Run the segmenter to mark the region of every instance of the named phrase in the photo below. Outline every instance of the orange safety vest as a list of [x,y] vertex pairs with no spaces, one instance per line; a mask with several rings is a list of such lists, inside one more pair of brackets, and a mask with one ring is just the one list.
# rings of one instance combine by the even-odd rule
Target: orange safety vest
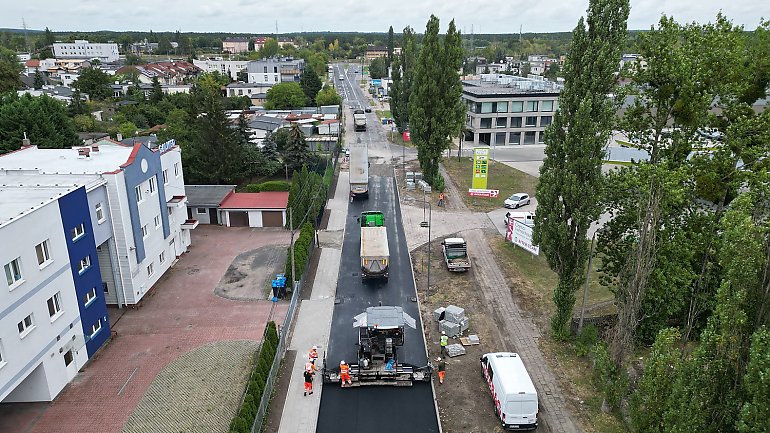
[[341,375],[345,375],[349,374],[349,366],[346,364],[344,364],[340,366],[341,371]]
[[317,358],[318,356],[317,351],[312,349],[311,349],[309,353],[309,359],[313,360]]

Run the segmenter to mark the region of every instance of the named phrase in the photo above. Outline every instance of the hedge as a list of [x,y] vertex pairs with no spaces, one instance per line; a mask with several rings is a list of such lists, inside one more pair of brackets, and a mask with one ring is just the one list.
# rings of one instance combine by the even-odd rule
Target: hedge
[[275,322],[271,321],[267,323],[264,337],[254,359],[254,364],[247,385],[244,398],[236,415],[230,424],[229,433],[249,433],[255,419],[261,399],[265,390],[266,381],[275,358],[279,339]]
[[291,186],[290,182],[285,181],[281,180],[276,180],[272,181],[267,181],[262,183],[256,184],[247,184],[244,191],[254,193],[254,192],[277,191],[283,191],[288,192]]
[[[294,254],[296,274],[295,281],[298,281],[301,277],[306,264],[309,258],[309,249],[314,239],[314,230],[312,224],[307,221],[302,227],[299,235],[294,244]],[[292,280],[291,246],[287,250],[287,256],[288,256],[285,268],[285,273],[288,283]]]

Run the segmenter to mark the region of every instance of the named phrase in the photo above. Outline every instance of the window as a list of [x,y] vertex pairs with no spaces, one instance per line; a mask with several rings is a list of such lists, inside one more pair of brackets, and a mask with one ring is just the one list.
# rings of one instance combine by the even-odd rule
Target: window
[[12,288],[21,283],[23,279],[20,267],[20,258],[16,258],[4,266],[5,273],[7,281],[9,288]]
[[497,102],[496,104],[496,108],[495,112],[500,113],[507,113],[508,111],[508,104],[507,100],[502,102]]
[[147,273],[148,277],[151,277],[154,273],[154,265],[155,264],[151,263],[147,266]]
[[153,175],[153,177],[149,178],[149,190],[150,194],[155,194],[156,190],[157,191],[156,179]]
[[45,241],[37,245],[36,245],[35,249],[38,263],[41,267],[51,261],[49,249],[49,240],[45,240]]
[[147,225],[143,225],[141,228],[142,237],[144,238],[148,236],[148,232]]
[[506,128],[507,126],[507,117],[498,117],[496,120],[496,127],[501,128]]
[[91,263],[90,256],[87,256],[82,259],[81,260],[79,264],[79,273],[81,274],[91,267]]
[[61,307],[61,296],[59,291],[56,294],[47,300],[48,311],[51,318],[60,314],[62,310]]
[[86,305],[90,304],[96,297],[96,288],[92,288],[89,292],[86,293],[83,299],[83,304]]
[[538,137],[537,142],[541,144],[545,143],[544,142],[545,134],[541,132],[539,134],[538,132]]
[[156,215],[154,219],[155,227],[156,229],[160,227],[161,225],[161,220],[160,215]]
[[512,102],[511,103],[511,112],[523,112],[523,101],[514,101]]
[[196,208],[196,213],[199,214],[205,214],[207,213],[207,209],[206,208],[202,208],[198,207],[200,208]]
[[74,242],[76,240],[85,234],[84,225],[85,224],[80,224],[80,225],[71,230],[71,237]]
[[505,145],[506,133],[504,132],[494,133],[495,143],[497,145]]
[[524,137],[524,144],[535,144],[535,137],[536,133],[533,131],[526,131]]
[[168,173],[168,169],[164,169],[163,172],[162,171],[164,185],[165,185],[169,183]]
[[540,125],[541,127],[545,127],[551,124],[552,122],[552,116],[541,116],[540,121]]
[[518,145],[521,144],[521,132],[511,132],[509,135],[509,143],[514,145]]
[[527,110],[525,111],[532,112],[538,111],[538,102],[540,101],[527,101]]
[[178,161],[177,163],[174,163],[174,169],[175,177],[179,177],[180,173],[180,169]]
[[102,282],[102,287],[105,294],[109,293],[109,287],[107,283],[106,282]]
[[101,329],[102,328],[101,323],[101,319],[98,320],[98,321],[91,326],[90,332],[90,336],[93,340],[93,338]]
[[165,262],[165,252],[161,252],[159,255],[159,263],[162,264]]
[[520,117],[512,117],[511,119],[511,123],[510,127],[513,128],[521,128],[522,126],[522,118]]
[[537,126],[537,117],[535,116],[527,116],[525,125],[528,127],[532,127]]
[[33,321],[32,315],[30,314],[17,324],[19,334],[22,339],[25,336],[35,328]]
[[105,219],[105,214],[104,212],[102,203],[101,202],[96,204],[95,209],[95,210],[97,221],[100,224],[104,222],[106,218]]
[[550,112],[554,111],[554,101],[552,100],[545,100],[547,101],[542,101],[541,107],[541,111],[546,112]]
[[481,113],[492,113],[493,111],[493,103],[491,102],[483,102],[481,105]]
[[63,356],[65,366],[69,366],[72,362],[73,360],[73,356],[72,351],[70,348]]
[[143,194],[141,189],[141,185],[137,185],[135,188],[135,190],[136,198],[137,202],[141,202],[143,199]]

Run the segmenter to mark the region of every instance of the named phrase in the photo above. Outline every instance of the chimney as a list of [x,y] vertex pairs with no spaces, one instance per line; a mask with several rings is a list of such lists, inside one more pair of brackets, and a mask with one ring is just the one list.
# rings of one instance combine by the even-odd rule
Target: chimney
[[91,153],[92,151],[94,156],[95,156],[99,154],[100,149],[98,144],[92,144],[91,147]]
[[79,159],[86,159],[90,158],[90,148],[88,147],[84,147],[82,148],[78,148],[78,155]]
[[26,132],[24,132],[24,137],[22,140],[22,147],[29,146],[31,145],[31,141],[27,138]]
[[121,133],[117,133],[116,137],[116,141],[121,142],[123,139],[123,137]]

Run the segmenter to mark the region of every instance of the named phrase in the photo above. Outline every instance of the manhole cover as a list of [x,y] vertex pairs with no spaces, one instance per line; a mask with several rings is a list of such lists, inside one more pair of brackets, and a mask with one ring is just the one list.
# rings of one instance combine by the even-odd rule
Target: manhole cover
[[409,301],[413,302],[417,302],[417,297],[415,296],[411,296],[407,299],[409,299]]

